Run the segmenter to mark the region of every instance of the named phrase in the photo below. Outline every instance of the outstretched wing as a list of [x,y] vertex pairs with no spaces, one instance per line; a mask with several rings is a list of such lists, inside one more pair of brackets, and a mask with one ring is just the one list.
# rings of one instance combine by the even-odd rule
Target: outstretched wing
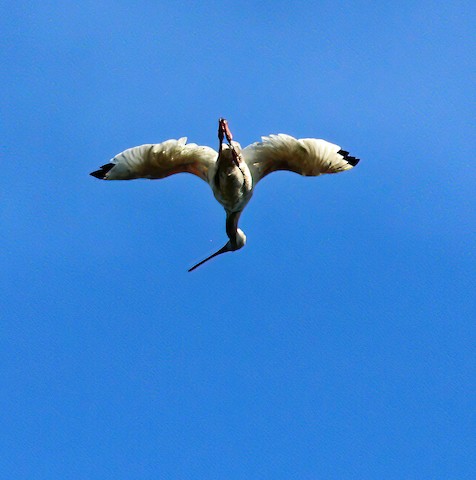
[[193,144],[186,144],[186,136],[177,140],[170,140],[157,144],[147,144],[128,149],[115,156],[110,162],[91,174],[97,178],[107,180],[126,180],[139,178],[160,179],[177,173],[186,172],[194,174],[208,183],[208,177],[209,169],[215,164],[218,153],[210,147]]
[[335,173],[350,169],[359,163],[359,159],[349,155],[348,151],[342,150],[340,146],[331,143],[324,140],[308,138],[304,139],[297,139],[284,133],[267,137],[262,137],[262,141],[250,145],[242,150],[242,156],[250,169],[255,184],[269,173],[280,170],[288,170],[306,176],[316,176],[327,173]]

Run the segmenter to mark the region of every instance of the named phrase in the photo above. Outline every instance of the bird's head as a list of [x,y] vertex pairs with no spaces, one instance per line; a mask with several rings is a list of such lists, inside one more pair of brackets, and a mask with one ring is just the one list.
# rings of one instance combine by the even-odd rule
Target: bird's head
[[234,239],[234,242],[229,241],[228,244],[230,244],[230,250],[232,251],[237,250],[245,246],[246,244],[246,236],[242,230],[238,228],[237,227],[236,236]]
[[242,230],[238,228],[236,231],[236,236],[234,236],[233,240],[231,239],[220,249],[216,252],[200,262],[188,270],[190,272],[209,260],[217,256],[230,251],[234,251],[239,249],[246,245],[246,236]]

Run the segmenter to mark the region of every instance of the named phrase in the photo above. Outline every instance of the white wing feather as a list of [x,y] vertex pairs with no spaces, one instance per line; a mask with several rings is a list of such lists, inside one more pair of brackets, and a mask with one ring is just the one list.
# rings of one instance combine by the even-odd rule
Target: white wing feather
[[351,156],[339,146],[323,140],[310,138],[299,139],[283,134],[262,137],[262,141],[247,146],[242,152],[242,156],[250,169],[255,184],[268,174],[278,170],[285,170],[292,171],[305,176],[316,176],[327,173],[335,173],[351,169],[360,160]]
[[[193,144],[186,144],[186,136],[177,140],[170,140],[157,144],[147,144],[128,149],[118,154],[107,164],[103,166],[101,171],[93,172],[94,176],[108,180],[121,180],[141,178],[156,179],[161,179],[176,173],[186,172],[194,174],[201,178],[208,183],[210,167],[215,165],[218,153],[210,147]],[[102,173],[102,177],[98,176]]]

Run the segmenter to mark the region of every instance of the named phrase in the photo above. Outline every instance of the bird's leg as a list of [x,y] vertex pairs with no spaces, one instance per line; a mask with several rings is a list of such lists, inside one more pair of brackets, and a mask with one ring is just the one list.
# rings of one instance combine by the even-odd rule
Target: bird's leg
[[218,134],[219,144],[219,155],[221,154],[223,143],[225,131],[224,125],[224,121],[225,122],[227,121],[221,118],[219,120]]
[[233,145],[230,145],[230,147],[232,151],[233,160],[236,166],[239,167],[240,167],[241,156],[236,152],[236,150]]
[[228,123],[226,119],[220,118],[219,121],[218,135],[219,141],[219,154],[221,153],[224,139],[226,137],[227,141],[231,147],[231,142],[233,137],[230,130],[229,131]]
[[219,146],[219,153],[221,153],[223,140],[225,136],[232,151],[233,160],[236,166],[239,166],[241,159],[240,155],[236,151],[234,145],[232,144],[233,136],[229,128],[227,120],[223,118],[219,118],[219,125],[218,134],[220,143]]
[[219,118],[219,137],[222,143],[224,135],[230,145],[233,138],[233,136],[229,128],[227,120],[223,118]]

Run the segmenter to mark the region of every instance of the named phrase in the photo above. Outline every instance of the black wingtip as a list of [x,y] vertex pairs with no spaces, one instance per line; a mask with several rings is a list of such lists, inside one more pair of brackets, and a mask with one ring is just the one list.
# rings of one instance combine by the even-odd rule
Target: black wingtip
[[351,165],[354,167],[360,162],[360,159],[357,158],[349,155],[349,152],[344,150],[339,150],[337,153],[343,156],[346,161]]
[[105,179],[106,174],[114,167],[114,164],[113,163],[110,163],[103,165],[100,170],[96,170],[96,171],[90,173],[90,175],[95,177],[99,179]]

